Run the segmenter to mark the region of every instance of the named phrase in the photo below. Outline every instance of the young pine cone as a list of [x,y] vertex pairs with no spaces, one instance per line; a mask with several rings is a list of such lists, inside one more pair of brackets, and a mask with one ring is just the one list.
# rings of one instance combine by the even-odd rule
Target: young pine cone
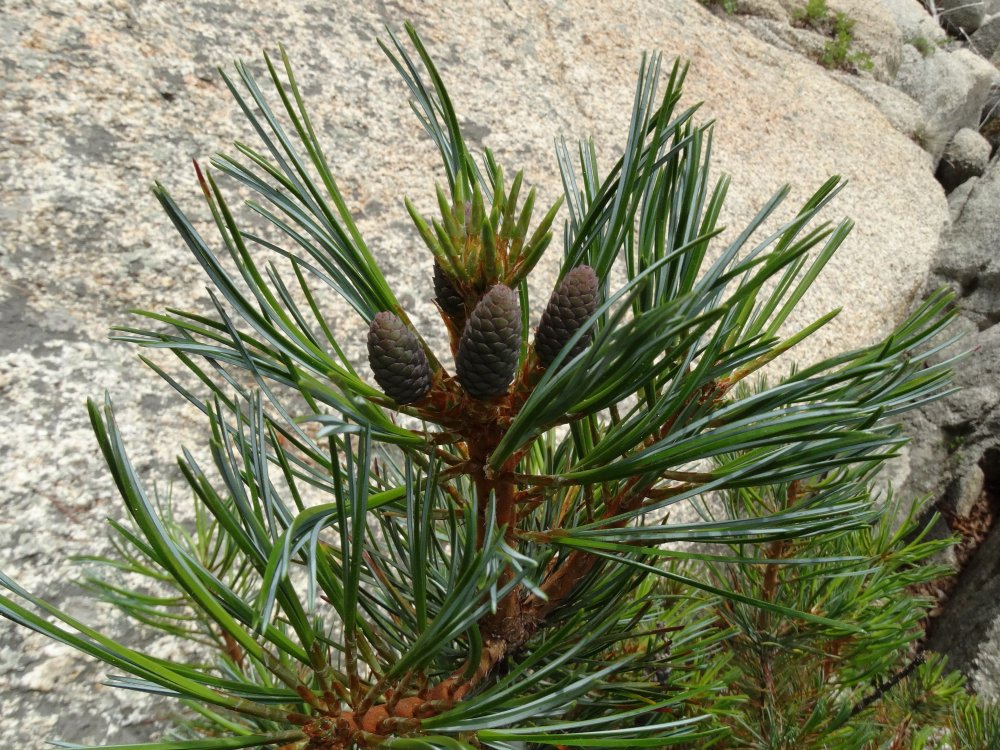
[[460,340],[456,358],[456,367],[458,379],[466,393],[477,399],[488,399],[504,394],[512,380],[518,363],[521,341],[521,318],[519,301],[516,292],[503,285],[494,285],[481,299],[469,317]]
[[455,288],[452,281],[445,273],[439,264],[435,262],[433,272],[433,281],[436,301],[444,312],[452,318],[460,317],[464,312],[464,302],[461,296]]
[[415,336],[403,322],[393,313],[384,311],[376,314],[369,329],[368,340],[369,363],[378,384],[385,393],[399,404],[408,404],[419,400],[427,394],[431,387],[431,371],[425,354]]
[[[569,271],[554,291],[542,316],[535,336],[535,350],[542,365],[548,367],[569,340],[596,310],[599,300],[599,284],[595,271],[589,265],[580,265]],[[567,362],[585,349],[590,343],[591,335],[589,330],[576,343],[563,361]]]

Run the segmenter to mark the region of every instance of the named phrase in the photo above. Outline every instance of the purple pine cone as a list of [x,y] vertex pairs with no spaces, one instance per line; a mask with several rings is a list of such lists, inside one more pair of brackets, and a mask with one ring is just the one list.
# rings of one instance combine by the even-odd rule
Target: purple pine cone
[[511,383],[518,364],[521,342],[521,316],[518,295],[505,285],[495,285],[484,295],[470,315],[460,340],[456,358],[456,367],[458,379],[466,393],[477,399],[489,399],[503,394]]
[[[568,272],[552,294],[537,329],[535,340],[535,349],[541,364],[546,367],[550,365],[569,340],[583,325],[598,307],[600,296],[599,282],[594,269],[587,265],[580,265]],[[568,361],[584,350],[590,344],[591,336],[589,331],[576,343],[563,361]]]
[[375,315],[369,330],[368,339],[369,363],[376,380],[383,391],[399,404],[408,404],[419,400],[427,394],[431,387],[431,371],[425,354],[412,331],[394,313],[382,311]]
[[436,300],[444,312],[453,318],[460,317],[464,312],[464,301],[451,280],[442,269],[439,264],[435,262],[433,272],[433,280]]

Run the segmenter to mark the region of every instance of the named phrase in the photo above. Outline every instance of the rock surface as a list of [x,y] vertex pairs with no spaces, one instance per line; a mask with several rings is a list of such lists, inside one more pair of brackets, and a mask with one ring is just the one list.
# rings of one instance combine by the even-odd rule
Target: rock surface
[[981,177],[971,189],[950,229],[943,238],[942,248],[934,269],[939,278],[952,285],[960,295],[963,313],[982,330],[1000,320],[1000,254],[996,251],[1000,243],[1000,213],[996,210],[1000,202],[1000,160],[994,159]]
[[[212,237],[189,163],[192,156],[204,160],[236,138],[252,137],[214,69],[241,56],[262,76],[259,50],[286,41],[316,125],[358,223],[418,327],[437,345],[445,340],[430,299],[431,264],[401,206],[404,193],[429,209],[440,174],[435,152],[409,111],[402,85],[374,42],[385,26],[413,19],[437,59],[474,147],[487,142],[510,171],[522,167],[545,203],[560,192],[551,141],[594,134],[605,168],[624,139],[640,53],[655,48],[693,60],[686,101],[706,100],[702,118],[717,117],[715,169],[734,176],[725,222],[737,228],[786,180],[794,187],[784,219],[831,174],[843,174],[850,183],[828,216],[851,215],[859,226],[805,302],[799,324],[841,305],[845,312],[798,355],[806,358],[871,341],[898,319],[922,284],[948,209],[918,147],[891,127],[870,103],[809,60],[772,48],[690,0],[574,4],[568,7],[509,0],[484,17],[479,2],[339,3],[322,10],[315,4],[188,0],[176,3],[81,0],[53,3],[6,0],[0,37],[6,89],[0,103],[0,184],[0,379],[7,427],[0,434],[3,466],[0,570],[105,632],[171,655],[179,646],[167,640],[146,644],[147,635],[81,594],[72,582],[81,570],[68,556],[107,552],[104,519],[122,514],[87,424],[83,400],[110,391],[137,469],[152,487],[177,479],[173,458],[185,444],[206,464],[204,421],[137,361],[133,348],[106,340],[109,327],[133,322],[127,312],[132,307],[210,309],[204,279],[147,190],[154,178],[164,182],[207,235]],[[156,735],[177,707],[169,701],[100,687],[107,670],[4,621],[0,626],[0,747],[40,750],[49,738],[87,743],[136,741]],[[364,351],[364,325],[344,314],[336,332],[356,358]],[[535,277],[534,299],[542,305],[555,277],[558,251],[552,249]]]
[[734,10],[735,14],[747,15],[785,22],[788,22],[789,18],[788,10],[782,4],[779,0],[736,0]]
[[934,5],[937,10],[938,16],[942,24],[954,33],[959,35],[963,33],[968,34],[975,32],[983,21],[988,11],[986,0],[934,0]]
[[[937,499],[938,508],[957,517],[965,517],[984,489],[994,502],[1000,497],[1000,291],[1000,263],[996,247],[1000,246],[1000,221],[995,210],[1000,201],[1000,161],[994,159],[981,178],[973,178],[951,193],[953,224],[943,237],[942,249],[929,285],[948,283],[957,291],[961,314],[951,334],[963,336],[959,345],[943,357],[965,349],[965,358],[954,369],[954,384],[961,390],[906,417],[905,430],[911,437],[895,488],[906,496],[928,496]],[[965,568],[927,646],[948,655],[950,667],[963,670],[974,689],[993,699],[1000,698],[1000,578],[996,575],[1000,535],[1000,526],[995,525],[989,536]]]
[[897,88],[873,79],[847,74],[836,74],[839,81],[853,88],[879,109],[893,127],[906,136],[916,141],[925,131],[926,119],[920,106],[915,100]]
[[[1000,84],[994,83],[990,90],[980,115],[980,122],[979,131],[989,142],[994,153],[1000,148]],[[992,62],[997,65],[998,60]]]
[[820,60],[826,48],[833,41],[834,19],[838,13],[853,21],[851,45],[844,63],[844,68],[856,68],[879,81],[888,83],[894,80],[902,59],[903,35],[891,14],[878,4],[862,0],[828,0],[826,16],[813,22],[804,22],[800,16],[802,3],[784,3],[784,15],[772,10],[770,5],[759,7],[752,3],[749,7],[737,5],[737,13],[741,7],[746,7],[746,16],[736,15],[737,20],[757,37],[782,49],[798,52],[815,60]]
[[933,43],[947,38],[947,34],[929,13],[921,0],[879,0],[880,4],[893,20],[899,29],[904,41],[908,41],[921,38]]
[[986,59],[991,59],[1000,45],[1000,15],[993,15],[986,19],[973,35],[970,37],[970,44],[971,48]]
[[889,82],[894,80],[902,60],[903,35],[893,17],[880,3],[869,0],[827,0],[827,5],[833,14],[841,13],[855,22],[852,29],[853,40],[851,47],[852,52],[867,55],[872,63],[871,73],[878,81]]
[[974,177],[961,184],[950,193],[948,195],[949,209],[952,223],[957,221],[967,200],[978,180],[979,179]]
[[[1000,701],[1000,526],[994,528],[967,566],[941,617],[934,625],[927,643],[928,648],[948,655],[949,668],[961,670],[966,676],[971,687],[987,700]],[[1000,454],[991,454],[988,459],[995,465],[1000,459]]]
[[988,98],[991,86],[997,75],[997,69],[967,48],[949,52],[942,50],[925,57],[911,45],[904,45],[903,59],[894,84],[919,103],[926,118],[925,131],[920,140],[927,150],[937,161],[956,132],[962,128],[976,128],[983,106]]
[[937,171],[937,176],[946,192],[950,192],[971,178],[982,175],[989,161],[991,150],[990,143],[977,131],[970,128],[963,128],[955,134],[943,153]]

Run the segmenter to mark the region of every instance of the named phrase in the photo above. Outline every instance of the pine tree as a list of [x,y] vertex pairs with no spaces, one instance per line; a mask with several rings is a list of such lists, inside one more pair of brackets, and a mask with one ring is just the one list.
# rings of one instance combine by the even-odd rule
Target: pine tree
[[[209,420],[214,468],[204,470],[188,452],[178,460],[196,508],[194,529],[177,522],[163,499],[148,494],[127,453],[109,401],[88,405],[98,441],[130,519],[114,526],[119,557],[110,562],[172,592],[154,598],[93,573],[87,584],[145,626],[217,647],[211,660],[192,665],[153,657],[107,638],[1,576],[0,614],[109,663],[118,687],[178,698],[196,714],[171,739],[127,748],[336,748],[701,747],[858,747],[859,727],[891,699],[865,701],[867,680],[899,670],[916,635],[922,603],[906,587],[937,572],[916,566],[938,547],[893,533],[888,512],[872,500],[870,478],[904,441],[892,418],[941,395],[949,379],[939,335],[953,314],[949,293],[936,293],[884,340],[749,386],[764,367],[827,324],[836,312],[788,334],[783,325],[852,227],[815,222],[842,185],[833,177],[766,241],[749,243],[787,196],[783,189],[726,246],[715,248],[728,181],[710,182],[711,126],[696,124],[696,108],[679,106],[687,68],[644,58],[622,157],[602,176],[593,143],[556,146],[566,196],[536,217],[534,189],[522,196],[523,172],[508,183],[492,152],[470,153],[440,75],[413,28],[406,27],[411,48],[393,34],[383,48],[413,97],[414,110],[442,156],[446,185],[437,189],[439,215],[429,219],[405,204],[429,253],[427,266],[458,371],[450,373],[410,321],[361,235],[335,180],[286,55],[265,61],[275,91],[269,97],[243,63],[225,83],[265,145],[217,157],[196,176],[219,233],[214,248],[161,184],[153,192],[214,287],[214,313],[144,312],[145,323],[119,330],[122,340],[173,352],[194,377],[187,384],[152,366]],[[339,293],[369,330],[368,369],[348,359],[314,290],[319,286]],[[552,240],[554,220],[565,204],[560,277],[534,335],[527,278]],[[219,188],[217,173],[243,187],[276,236],[265,239],[242,228]],[[701,510],[698,523],[672,523],[667,511],[683,502]],[[961,691],[953,681],[934,700],[943,705]],[[625,282],[612,289],[611,270],[620,263]]]

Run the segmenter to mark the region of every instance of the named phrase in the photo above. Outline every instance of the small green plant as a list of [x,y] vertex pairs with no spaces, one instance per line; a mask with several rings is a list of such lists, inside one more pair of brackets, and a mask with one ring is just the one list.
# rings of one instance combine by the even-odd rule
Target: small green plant
[[946,447],[948,453],[955,453],[959,451],[965,446],[969,439],[968,435],[958,433],[947,440]]
[[843,13],[839,12],[834,15],[832,27],[833,38],[825,44],[824,48],[819,58],[819,62],[825,67],[833,69],[843,69],[853,67],[864,70],[872,70],[873,62],[867,53],[852,50],[854,39],[853,31],[856,21]]
[[797,25],[810,28],[820,33],[832,37],[825,44],[818,57],[818,62],[825,67],[832,69],[849,69],[853,68],[871,70],[873,66],[870,56],[860,51],[852,51],[855,40],[854,33],[855,20],[842,12],[833,13],[826,4],[826,0],[809,0],[806,4],[792,13],[792,21]]
[[952,735],[953,747],[965,750],[1000,750],[1000,707],[996,703],[967,697],[956,702],[952,720]]
[[733,15],[737,9],[737,0],[699,0],[699,2],[707,7],[719,7],[728,15]]
[[792,21],[798,25],[808,26],[825,33],[825,31],[828,26],[831,13],[826,3],[826,0],[807,0],[806,5],[792,11]]
[[[914,653],[911,649],[922,633],[922,623],[931,602],[912,593],[913,587],[947,574],[949,569],[928,564],[928,560],[951,543],[947,540],[927,540],[916,521],[917,508],[904,509],[900,500],[889,497],[870,526],[838,536],[730,546],[732,557],[743,562],[713,566],[713,578],[755,598],[796,610],[807,609],[859,626],[853,634],[831,630],[821,623],[803,622],[792,625],[786,619],[727,600],[717,600],[716,615],[734,629],[727,650],[734,672],[730,689],[749,697],[734,716],[722,719],[731,730],[724,747],[764,750],[768,748],[878,748],[895,741],[894,747],[911,747],[910,740],[926,729],[938,731],[949,725],[956,702],[966,697],[959,675],[942,675],[944,658]],[[748,517],[761,507],[781,508],[800,501],[808,486],[795,482],[762,493],[738,490],[726,497],[727,517]]]
[[937,44],[934,42],[921,35],[916,35],[906,40],[906,43],[911,45],[919,51],[923,57],[928,57],[935,53],[937,49]]
[[[770,383],[750,380],[836,317],[836,310],[788,330],[792,314],[853,226],[819,219],[842,185],[832,177],[783,222],[774,220],[788,188],[767,199],[749,224],[719,244],[728,179],[711,180],[712,128],[680,103],[687,67],[644,57],[622,156],[604,172],[592,141],[556,147],[565,196],[542,211],[521,170],[510,176],[489,150],[472,155],[438,70],[414,29],[407,24],[408,45],[391,33],[383,46],[443,164],[434,217],[401,200],[428,252],[426,266],[454,367],[416,330],[351,216],[286,55],[264,58],[271,94],[242,62],[224,80],[261,145],[240,142],[195,176],[218,235],[209,241],[162,185],[153,192],[211,283],[214,311],[147,311],[118,338],[176,355],[188,380],[148,363],[209,422],[211,468],[184,451],[178,463],[193,502],[192,521],[178,520],[171,500],[148,493],[127,452],[110,400],[89,403],[90,421],[129,518],[111,523],[116,552],[85,583],[151,634],[186,638],[209,652],[193,664],[155,656],[111,639],[0,574],[0,615],[109,664],[114,686],[180,700],[192,712],[170,738],[117,749],[448,750],[585,747],[860,748],[858,737],[886,738],[889,724],[864,727],[885,702],[866,695],[866,680],[902,674],[924,604],[903,590],[935,573],[917,565],[939,546],[891,532],[891,504],[874,502],[870,478],[904,441],[895,417],[944,393],[951,363],[938,358],[940,335],[954,314],[950,292],[937,291],[882,341],[820,359]],[[533,308],[527,278],[555,237],[553,222],[564,204],[558,282],[544,303]],[[351,362],[335,329],[367,342],[367,363]],[[339,294],[356,317],[333,324],[323,293]],[[225,195],[242,188],[257,229],[242,223]],[[682,507],[698,512],[691,521],[670,519]]]

